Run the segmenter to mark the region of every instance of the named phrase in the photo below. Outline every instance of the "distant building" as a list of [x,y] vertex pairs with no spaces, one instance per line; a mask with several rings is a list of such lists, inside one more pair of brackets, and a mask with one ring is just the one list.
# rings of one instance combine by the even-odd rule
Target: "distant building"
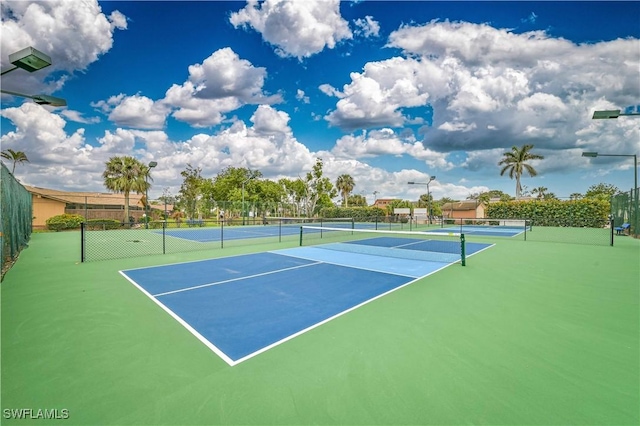
[[375,207],[380,208],[386,210],[387,208],[392,202],[397,201],[401,201],[401,199],[398,199],[393,198],[389,199],[376,199],[372,207]]
[[[114,219],[125,222],[124,211],[124,194],[91,192],[71,192],[28,186],[24,187],[31,193],[33,204],[33,229],[46,229],[46,220],[54,216],[62,214],[78,214],[88,219]],[[138,222],[145,212],[144,208],[143,195],[132,192],[129,196],[129,215]],[[155,208],[151,204],[150,209]]]
[[485,204],[476,200],[467,200],[463,201],[446,203],[441,207],[443,218],[485,218]]

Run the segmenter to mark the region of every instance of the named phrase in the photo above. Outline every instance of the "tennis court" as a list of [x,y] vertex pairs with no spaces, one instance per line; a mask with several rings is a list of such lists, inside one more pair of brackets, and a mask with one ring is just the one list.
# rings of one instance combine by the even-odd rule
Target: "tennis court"
[[[357,238],[353,241],[285,249],[269,252],[121,271],[126,278],[230,365],[235,365],[326,322],[459,261],[459,244],[454,241],[442,241],[425,238],[406,238],[409,233],[371,238]],[[484,243],[468,243],[466,256],[470,256],[492,246]],[[338,233],[341,237],[352,235],[349,231],[308,227],[307,232]]]
[[[214,265],[217,272],[227,258],[247,269],[258,260],[269,264],[268,254],[306,265],[308,251],[332,252],[314,244],[340,244],[348,240],[335,235],[314,233],[304,234],[301,248],[297,236],[255,245],[253,238],[221,248],[219,243],[204,251],[155,253],[80,263],[79,232],[36,233],[0,286],[2,325],[2,410],[68,409],[69,420],[49,420],[43,423],[108,425],[365,424],[639,425],[640,296],[638,292],[640,240],[617,235],[615,244],[566,244],[568,230],[577,235],[571,240],[591,242],[590,229],[533,228],[531,236],[539,240],[469,235],[467,242],[493,243],[492,247],[470,258],[466,267],[453,264],[423,278],[393,276],[398,287],[374,299],[231,367],[142,291],[130,283],[119,271],[155,271],[168,287],[151,290],[156,294],[173,290],[173,283],[161,275],[171,269],[180,285],[222,281],[222,277],[207,278],[205,268],[187,267],[195,264]],[[334,272],[379,274],[378,265],[396,258],[379,256],[365,268],[328,265],[327,285],[347,280]],[[250,277],[216,286],[236,297],[248,295],[238,287],[255,285]],[[108,248],[123,251],[127,245],[143,250],[145,242],[127,243],[114,237]],[[129,233],[125,239],[146,240],[152,229]],[[9,426],[41,422],[16,418],[1,421]],[[360,253],[343,254],[334,250],[339,263]],[[274,292],[281,288],[259,279],[260,284]],[[305,291],[303,301],[324,295]],[[194,305],[209,303],[194,296]],[[295,279],[305,281],[302,267]],[[609,230],[596,230],[597,240]],[[113,234],[95,231],[94,238]],[[296,250],[296,258],[281,250]],[[356,284],[358,297],[366,298]]]

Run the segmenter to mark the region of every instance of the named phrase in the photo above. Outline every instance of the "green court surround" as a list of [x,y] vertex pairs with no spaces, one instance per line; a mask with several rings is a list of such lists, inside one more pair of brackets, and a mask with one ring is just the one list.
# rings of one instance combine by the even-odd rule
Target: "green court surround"
[[[199,252],[80,263],[78,232],[36,233],[1,285],[2,424],[128,425],[344,424],[639,425],[640,240],[616,236],[615,247],[529,241],[487,237],[477,241],[496,243],[495,247],[473,257],[466,267],[455,265],[364,306],[237,366],[227,365],[120,275],[117,270],[251,252],[252,247],[235,247]],[[6,409],[68,409],[68,420],[7,420]],[[258,251],[296,246],[294,242],[253,247]]]

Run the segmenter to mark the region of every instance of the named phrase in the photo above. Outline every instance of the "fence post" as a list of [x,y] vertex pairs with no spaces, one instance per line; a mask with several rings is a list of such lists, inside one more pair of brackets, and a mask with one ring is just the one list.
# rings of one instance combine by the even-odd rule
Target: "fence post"
[[81,234],[80,232],[81,238],[81,262],[83,263],[85,260],[85,224],[83,221],[81,224]]
[[460,235],[461,247],[461,262],[462,266],[466,266],[466,259],[465,240],[465,235],[463,234]]
[[613,215],[610,215],[610,246],[613,246],[614,244],[614,220]]

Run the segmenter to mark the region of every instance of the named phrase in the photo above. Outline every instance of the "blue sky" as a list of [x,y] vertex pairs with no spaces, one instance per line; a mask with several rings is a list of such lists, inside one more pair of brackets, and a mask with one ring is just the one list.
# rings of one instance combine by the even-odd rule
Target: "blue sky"
[[466,198],[469,194],[497,188],[514,196],[516,182],[499,174],[501,154],[514,145],[532,144],[545,159],[533,162],[540,176],[522,178],[528,190],[541,186],[563,198],[604,181],[627,191],[633,184],[633,161],[629,158],[581,158],[582,150],[613,154],[640,154],[640,122],[637,117],[591,121],[592,110],[623,108],[640,103],[640,2],[483,2],[379,1],[153,2],[78,2],[74,0],[35,2],[8,0],[2,5],[2,70],[9,68],[8,54],[31,45],[53,57],[54,65],[31,74],[19,69],[2,77],[2,89],[30,94],[45,93],[67,99],[66,108],[41,107],[28,100],[2,95],[2,148],[24,151],[31,162],[17,166],[16,175],[24,184],[69,191],[105,191],[100,177],[109,156],[132,155],[144,162],[158,161],[150,197],[158,197],[166,187],[176,195],[187,163],[201,168],[204,177],[212,177],[228,166],[259,169],[267,179],[303,176],[321,156],[328,178],[348,173],[356,180],[355,194],[365,195],[371,204],[376,197],[415,199],[426,190],[406,184],[436,176],[430,187],[434,197]]

